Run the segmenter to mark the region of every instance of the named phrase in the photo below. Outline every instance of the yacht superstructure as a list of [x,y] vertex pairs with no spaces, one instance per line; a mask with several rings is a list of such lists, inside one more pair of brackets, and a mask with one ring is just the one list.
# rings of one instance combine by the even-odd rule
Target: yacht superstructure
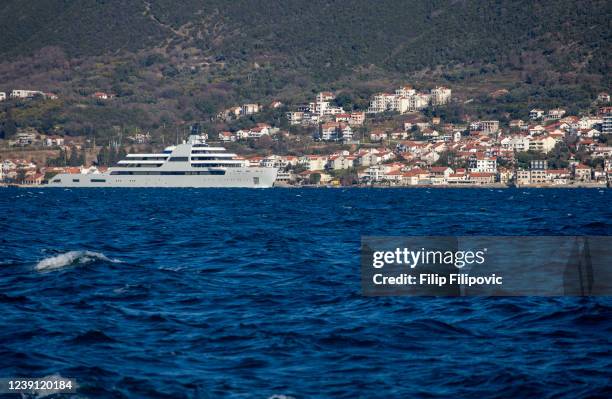
[[209,146],[206,142],[204,137],[192,135],[186,142],[166,148],[162,153],[140,154],[130,154],[123,160],[106,172],[94,174],[60,174],[53,177],[49,183],[49,187],[192,187],[196,188],[215,187],[236,187],[265,188],[272,187],[277,175],[277,168],[259,167],[250,167],[241,160],[236,159],[236,154],[226,152],[226,148]]

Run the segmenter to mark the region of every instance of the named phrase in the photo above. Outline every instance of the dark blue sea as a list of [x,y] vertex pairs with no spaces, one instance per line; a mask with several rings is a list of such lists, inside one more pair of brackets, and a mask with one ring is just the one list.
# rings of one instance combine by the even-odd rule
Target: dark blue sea
[[591,398],[612,396],[612,298],[488,298],[366,297],[361,295],[359,251],[361,235],[612,235],[612,190],[566,189],[345,189],[196,190],[146,189],[0,189],[0,377],[70,376],[78,381],[78,398],[460,398],[464,397]]

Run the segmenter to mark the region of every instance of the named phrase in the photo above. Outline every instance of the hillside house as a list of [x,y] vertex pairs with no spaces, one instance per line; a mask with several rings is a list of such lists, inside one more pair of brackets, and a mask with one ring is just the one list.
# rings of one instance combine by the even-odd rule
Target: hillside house
[[235,135],[228,131],[223,131],[219,133],[218,137],[220,141],[225,142],[232,142],[236,141],[237,138],[236,135]]
[[538,109],[532,109],[529,114],[530,119],[535,120],[540,119],[544,116],[545,112],[544,110]]
[[558,108],[553,109],[549,110],[548,115],[547,114],[548,119],[556,120],[560,119],[565,115],[566,111],[566,110]]
[[47,147],[56,147],[63,146],[64,144],[64,138],[60,136],[47,136],[43,141],[43,145]]
[[32,98],[36,96],[44,96],[44,94],[42,91],[28,90],[23,90],[19,89],[17,90],[12,90],[11,94],[11,98],[19,98],[23,99]]
[[364,124],[365,120],[365,112],[354,112],[350,114],[349,124],[352,126],[359,126]]

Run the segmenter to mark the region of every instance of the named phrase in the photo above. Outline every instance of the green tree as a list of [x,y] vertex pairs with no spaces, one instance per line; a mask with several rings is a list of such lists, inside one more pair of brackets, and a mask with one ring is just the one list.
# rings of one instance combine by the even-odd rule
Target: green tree
[[337,95],[334,101],[336,105],[350,111],[351,110],[353,109],[353,102],[354,104],[353,96],[348,93],[344,92],[342,92]]
[[114,165],[117,161],[117,152],[115,148],[111,146],[108,151],[108,161],[107,165],[110,166]]
[[569,164],[570,151],[566,144],[562,142],[558,143],[548,155],[548,162],[550,168],[555,169],[567,168]]
[[97,164],[99,165],[103,165],[105,166],[109,164],[109,152],[107,147],[101,147],[97,155]]
[[86,165],[87,153],[84,147],[81,151],[78,159],[79,165]]
[[452,153],[448,151],[445,151],[440,154],[440,158],[432,165],[435,166],[448,166],[452,165],[452,161],[454,158],[454,153]]
[[75,146],[71,146],[70,150],[70,154],[68,160],[68,165],[71,166],[79,166],[79,157],[78,152]]
[[531,160],[541,160],[546,159],[546,155],[540,152],[533,151],[529,150],[531,151],[518,152],[516,156],[517,163],[520,168],[525,169],[529,169]]
[[9,139],[15,135],[17,131],[17,127],[16,123],[13,119],[11,114],[9,110],[6,115],[6,119],[2,125],[2,128],[0,132],[0,137],[5,139]]
[[127,153],[124,147],[120,147],[120,148],[117,153],[117,157],[115,161],[115,163],[119,162],[121,160],[126,158],[127,154]]
[[43,180],[48,182],[49,181],[56,175],[59,173],[55,172],[48,172],[50,171],[46,172],[45,173]]

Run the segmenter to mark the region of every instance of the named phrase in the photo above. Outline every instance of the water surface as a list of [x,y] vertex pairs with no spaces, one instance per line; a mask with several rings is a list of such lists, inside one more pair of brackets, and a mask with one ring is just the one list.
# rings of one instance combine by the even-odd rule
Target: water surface
[[297,398],[516,397],[609,397],[612,299],[606,298],[365,298],[360,294],[359,247],[361,235],[612,235],[612,190],[369,189],[177,190],[168,189],[2,189],[0,193],[0,377],[59,375],[78,379],[80,397],[265,398],[278,394]]

